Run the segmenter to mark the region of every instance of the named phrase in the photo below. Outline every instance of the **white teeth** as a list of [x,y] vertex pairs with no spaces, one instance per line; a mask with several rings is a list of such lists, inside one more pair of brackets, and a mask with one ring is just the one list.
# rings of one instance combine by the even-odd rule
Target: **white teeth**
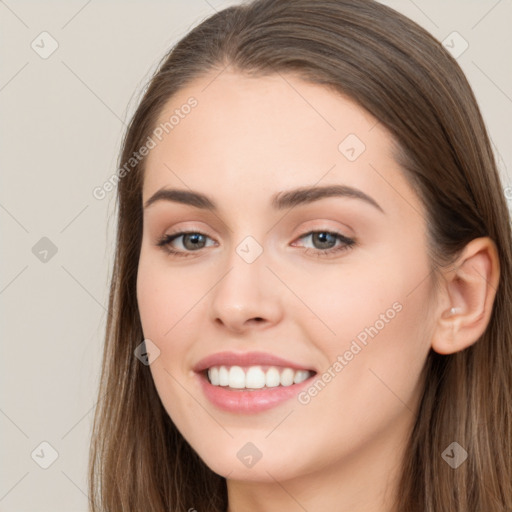
[[285,368],[280,372],[277,367],[269,367],[266,372],[259,366],[252,366],[245,370],[239,366],[233,366],[229,367],[223,366],[215,366],[208,369],[208,377],[211,384],[217,386],[228,386],[235,389],[260,389],[264,387],[276,387],[280,385],[285,387],[300,383],[310,377],[313,373],[307,370],[295,370],[291,368]]
[[296,372],[295,371],[294,379],[294,383],[297,384],[302,382],[308,378],[310,372],[306,370],[300,370]]
[[[219,383],[215,385],[225,386],[229,386],[229,373],[226,367],[222,365],[219,369]],[[216,367],[214,367],[209,370],[211,370]]]
[[280,385],[280,375],[278,370],[274,367],[267,369],[266,376],[266,387],[275,387]]
[[219,377],[219,368],[215,367],[212,367],[209,372],[209,375],[210,381],[213,385],[217,385],[218,386],[220,382]]
[[291,368],[287,368],[283,370],[283,371],[280,378],[282,387],[283,386],[289,386],[293,384],[294,376],[294,372]]
[[232,366],[229,371],[229,387],[240,389],[245,387],[245,378],[246,378],[244,370],[238,366]]
[[257,389],[265,387],[266,379],[265,374],[260,367],[254,366],[256,367],[250,367],[245,376],[246,378],[245,385],[244,387]]

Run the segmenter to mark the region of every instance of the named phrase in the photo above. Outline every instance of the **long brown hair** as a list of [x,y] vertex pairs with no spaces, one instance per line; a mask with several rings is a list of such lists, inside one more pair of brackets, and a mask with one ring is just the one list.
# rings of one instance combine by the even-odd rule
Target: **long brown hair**
[[[219,11],[192,30],[166,55],[152,79],[127,129],[119,162],[122,166],[146,143],[165,104],[179,90],[206,73],[221,73],[227,66],[254,77],[277,73],[291,73],[309,82],[322,85],[351,98],[377,118],[390,131],[397,145],[396,158],[426,207],[432,269],[449,264],[472,239],[488,235],[497,244],[501,276],[490,321],[482,338],[466,349],[446,356],[430,351],[423,370],[424,389],[406,451],[396,503],[397,512],[508,512],[512,511],[512,246],[510,217],[485,125],[472,91],[460,67],[438,41],[411,20],[374,0],[258,0]],[[210,470],[182,437],[162,406],[148,368],[133,355],[143,338],[136,296],[136,281],[142,233],[142,187],[144,162],[144,158],[119,179],[117,236],[101,380],[90,454],[89,479],[92,512],[186,511],[192,507],[200,511],[225,512],[227,505],[226,480]],[[445,462],[441,453],[454,441],[467,451],[468,459],[455,470]]]

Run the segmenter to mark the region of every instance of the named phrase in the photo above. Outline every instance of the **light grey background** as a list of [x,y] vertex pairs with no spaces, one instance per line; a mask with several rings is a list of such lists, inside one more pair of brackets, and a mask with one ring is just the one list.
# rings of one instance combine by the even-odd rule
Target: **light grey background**
[[[115,230],[114,191],[101,201],[94,198],[91,191],[105,182],[116,170],[117,156],[124,127],[133,112],[147,78],[168,48],[202,19],[237,1],[206,0],[156,1],[31,1],[0,0],[1,67],[0,74],[1,185],[0,208],[2,260],[0,282],[2,337],[0,416],[0,512],[87,511],[87,456],[100,367]],[[421,24],[438,39],[461,51],[464,40],[450,34],[456,31],[470,46],[457,58],[474,89],[496,149],[506,195],[512,200],[512,146],[510,120],[512,113],[512,0],[389,0],[384,2]],[[48,442],[59,455],[47,470],[39,465],[51,462],[52,449],[40,443]],[[47,59],[40,56],[51,49],[52,37],[59,46]],[[48,251],[48,238],[58,251],[53,255]]]

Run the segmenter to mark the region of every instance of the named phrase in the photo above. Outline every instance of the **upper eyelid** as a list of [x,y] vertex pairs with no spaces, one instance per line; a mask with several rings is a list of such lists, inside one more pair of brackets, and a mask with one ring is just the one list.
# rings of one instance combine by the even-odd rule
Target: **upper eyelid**
[[[346,225],[333,219],[329,220],[325,219],[317,222],[335,222],[344,226],[344,228],[340,227],[330,227],[322,225],[300,230],[300,236],[304,236],[311,233],[320,231],[337,233],[346,237],[347,238],[352,238],[352,236],[349,232],[354,230]],[[191,227],[185,226],[167,234],[171,236],[190,233],[198,233],[212,238],[216,238],[213,236],[208,233],[208,229],[204,229],[200,227],[192,226]],[[292,231],[298,231],[295,226]],[[312,222],[310,220],[306,223]],[[167,235],[165,232],[163,236]],[[297,225],[303,224],[302,222]]]

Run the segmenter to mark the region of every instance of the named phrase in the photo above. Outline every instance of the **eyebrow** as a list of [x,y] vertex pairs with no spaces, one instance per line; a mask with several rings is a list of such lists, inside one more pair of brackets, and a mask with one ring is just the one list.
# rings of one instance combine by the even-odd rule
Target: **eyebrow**
[[[271,197],[271,204],[274,209],[281,210],[304,204],[308,204],[321,199],[331,197],[342,197],[359,199],[371,205],[383,213],[385,212],[381,207],[374,199],[358,189],[344,185],[330,185],[318,187],[303,187],[277,193]],[[180,203],[202,209],[217,211],[217,206],[215,202],[205,194],[188,190],[161,188],[145,202],[144,209],[159,201],[167,201]]]

